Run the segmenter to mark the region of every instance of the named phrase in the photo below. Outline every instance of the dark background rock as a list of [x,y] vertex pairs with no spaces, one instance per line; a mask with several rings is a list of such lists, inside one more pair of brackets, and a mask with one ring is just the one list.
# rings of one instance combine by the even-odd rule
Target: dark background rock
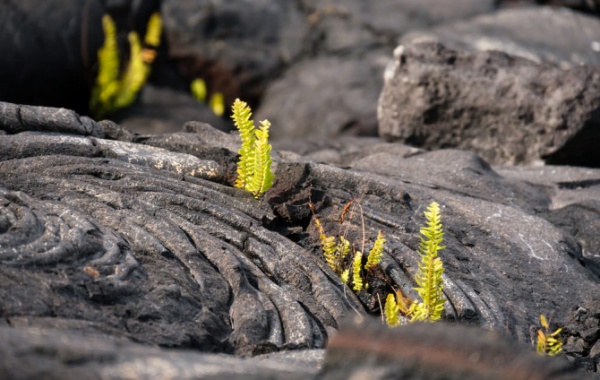
[[544,159],[547,163],[589,166],[597,166],[600,160],[595,144],[600,135],[600,69],[586,66],[565,70],[496,52],[467,53],[448,49],[437,43],[423,43],[397,47],[394,60],[386,69],[385,84],[379,102],[379,134],[391,141],[403,142],[429,149],[452,147],[473,150],[492,163],[501,164],[532,164]]
[[194,120],[206,122],[219,129],[227,131],[232,127],[230,123],[215,115],[208,105],[197,101],[190,94],[165,87],[158,87],[151,85],[146,85],[141,92],[139,102],[113,115],[113,119],[127,129],[144,134],[151,134],[170,133],[180,131],[186,122]]
[[[314,1],[305,1],[304,6],[309,32],[305,40],[304,55],[296,62],[292,62],[282,76],[272,81],[266,89],[256,114],[261,119],[265,118],[282,127],[273,130],[274,138],[303,136],[330,137],[345,135],[375,136],[377,132],[377,123],[374,105],[383,85],[381,74],[388,60],[389,53],[395,46],[400,36],[413,29],[426,27],[491,11],[494,7],[493,1],[476,1],[468,0],[450,3],[435,1],[379,1],[375,2],[338,0],[325,5]],[[345,94],[341,102],[336,94]]]
[[475,17],[469,20],[463,20],[435,27],[428,30],[416,31],[404,35],[401,41],[405,44],[417,41],[437,41],[453,49],[472,51],[483,51],[496,50],[542,63],[550,63],[565,68],[586,64],[600,66],[600,42],[597,37],[600,33],[600,18],[582,14],[565,8],[537,7],[530,7],[504,10]]
[[96,1],[51,0],[47,1],[25,0],[16,2],[8,0],[1,0],[0,5],[0,50],[2,54],[0,61],[0,101],[5,101],[24,104],[66,107],[83,113],[87,112],[89,99],[94,79],[94,66],[96,62],[96,54],[102,43],[102,32],[101,25],[102,9]]
[[231,104],[236,96],[255,103],[264,89],[266,82],[280,71],[285,63],[296,59],[301,51],[306,31],[306,23],[296,1],[289,0],[273,2],[264,0],[254,1],[241,0],[231,1],[197,2],[184,2],[173,0],[164,0],[162,6],[166,37],[168,41],[170,57],[178,61],[181,72],[188,78],[202,77],[207,83],[210,90],[224,93],[228,104]]

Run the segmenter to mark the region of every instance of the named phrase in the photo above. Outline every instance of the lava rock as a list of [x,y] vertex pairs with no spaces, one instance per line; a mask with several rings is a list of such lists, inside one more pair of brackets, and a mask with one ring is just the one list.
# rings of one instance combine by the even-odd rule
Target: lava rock
[[378,114],[380,135],[391,141],[397,141],[429,149],[448,147],[474,150],[492,164],[525,164],[538,163],[543,160],[551,164],[598,166],[600,156],[594,142],[600,135],[600,121],[597,116],[600,111],[600,69],[586,66],[565,70],[497,52],[468,53],[449,49],[438,43],[420,43],[412,45],[400,45],[395,51],[393,61],[386,67],[384,88],[379,99]]
[[[345,316],[380,313],[378,301],[399,288],[414,299],[414,280],[418,265],[419,227],[424,223],[423,211],[433,199],[441,204],[445,249],[440,253],[444,266],[445,320],[485,327],[529,345],[531,327],[538,323],[540,313],[552,313],[555,325],[566,324],[574,307],[597,311],[598,278],[587,264],[577,239],[566,229],[544,218],[554,203],[554,188],[529,181],[501,174],[474,153],[455,150],[417,151],[394,144],[367,144],[339,157],[349,159],[344,168],[316,162],[293,153],[274,154],[276,183],[260,200],[234,187],[236,163],[234,137],[199,123],[189,123],[182,132],[149,137],[126,132],[111,122],[93,123],[100,133],[74,128],[68,118],[63,128],[54,118],[59,110],[43,107],[29,107],[30,119],[39,120],[22,131],[15,122],[0,123],[2,147],[13,147],[0,157],[0,317],[8,330],[0,332],[1,342],[21,341],[21,346],[0,343],[2,374],[19,374],[18,369],[61,374],[63,364],[88,363],[97,369],[102,363],[140,363],[135,374],[157,367],[133,355],[125,343],[122,356],[114,345],[102,346],[112,354],[95,360],[93,350],[78,360],[67,346],[86,334],[162,347],[161,351],[141,351],[140,357],[157,357],[173,348],[248,356],[322,349],[335,334]],[[356,294],[329,268],[320,252],[316,215],[329,235],[341,231],[356,246],[370,246],[380,230],[386,235],[385,256],[376,271],[365,278],[374,285]],[[183,368],[194,359],[206,363],[201,357],[169,353],[166,365]],[[581,174],[565,170],[561,176],[549,177],[550,185]],[[12,110],[1,118],[10,120],[21,105],[4,105],[0,110]],[[37,339],[40,328],[52,334],[41,347]],[[590,326],[573,324],[571,336],[579,336]],[[600,171],[588,170],[585,177],[597,184]],[[227,374],[222,365],[210,360],[197,371],[212,365]],[[568,352],[590,362],[585,350]],[[446,339],[434,329],[432,342]],[[34,364],[41,354],[45,356],[39,367]],[[24,352],[33,353],[27,358],[18,355]],[[586,344],[592,348],[594,336]]]
[[516,343],[499,334],[474,328],[443,323],[430,324],[418,323],[399,327],[391,330],[378,321],[355,317],[350,325],[341,330],[332,340],[328,348],[322,370],[317,379],[347,379],[357,375],[372,379],[388,379],[392,378],[411,379],[458,379],[463,380],[474,379],[574,379],[592,378],[576,370],[563,358],[551,358],[539,356],[527,347]]
[[60,0],[50,0],[41,2],[34,0],[25,0],[17,2],[2,0],[0,4],[0,50],[3,54],[0,58],[0,100],[14,103],[60,107],[66,107],[86,114],[94,78],[93,66],[96,61],[97,51],[102,44],[103,34],[101,26],[102,9],[98,1]]
[[562,8],[540,7],[528,7],[524,8],[508,9],[475,17],[471,19],[443,25],[428,30],[414,31],[403,36],[401,42],[405,44],[424,40],[440,42],[452,49],[472,51],[484,51],[495,50],[522,57],[541,63],[548,63],[558,65],[563,68],[573,67],[583,64],[600,65],[600,42],[597,38],[600,34],[600,18]]

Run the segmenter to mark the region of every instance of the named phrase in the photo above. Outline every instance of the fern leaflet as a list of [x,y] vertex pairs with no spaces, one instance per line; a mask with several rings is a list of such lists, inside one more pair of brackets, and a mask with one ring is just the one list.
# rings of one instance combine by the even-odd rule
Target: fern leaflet
[[376,267],[383,258],[383,246],[386,240],[381,230],[378,234],[373,246],[373,247],[369,253],[368,257],[367,262],[364,266],[365,270],[370,270]]
[[386,298],[385,307],[385,320],[389,327],[395,327],[400,324],[400,320],[399,315],[400,309],[396,301],[395,295],[390,293]]
[[268,132],[270,124],[267,120],[261,121],[261,127],[255,130],[254,152],[253,156],[254,160],[252,168],[252,178],[246,189],[249,191],[257,198],[272,186],[274,176],[270,169],[272,163],[271,152],[271,146],[268,142],[269,133]]
[[361,274],[361,267],[363,254],[359,251],[357,251],[353,260],[353,270],[352,274],[353,278],[353,289],[355,292],[360,291],[363,287],[363,280]]

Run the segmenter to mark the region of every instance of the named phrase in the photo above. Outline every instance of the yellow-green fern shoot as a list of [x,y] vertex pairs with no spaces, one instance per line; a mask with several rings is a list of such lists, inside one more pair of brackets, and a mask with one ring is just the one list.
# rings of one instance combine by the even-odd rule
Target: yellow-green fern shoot
[[207,92],[207,88],[206,83],[203,79],[199,78],[195,78],[191,83],[190,88],[191,92],[195,99],[202,103],[206,102]]
[[117,30],[113,19],[108,15],[104,15],[102,19],[102,25],[104,33],[104,42],[98,53],[98,74],[95,85],[92,91],[90,102],[90,109],[95,118],[102,118],[107,114],[132,104],[150,74],[150,67],[156,55],[156,49],[160,43],[161,25],[160,15],[156,13],[150,17],[147,27],[147,32],[144,39],[145,48],[136,32],[129,32],[128,37],[130,47],[129,62],[121,73],[121,63],[117,41]]
[[385,318],[387,323],[389,327],[395,327],[401,324],[399,315],[400,313],[400,309],[396,301],[394,294],[389,293],[386,299],[385,306]]
[[232,118],[240,134],[242,145],[238,153],[240,157],[237,170],[238,176],[235,185],[238,188],[246,190],[253,194],[256,199],[272,186],[274,178],[271,168],[272,161],[271,154],[271,146],[268,142],[270,123],[266,120],[262,121],[259,128],[255,128],[254,123],[250,118],[252,114],[249,106],[244,102],[236,99],[232,107]]
[[221,93],[217,92],[212,95],[209,101],[210,108],[211,108],[214,114],[218,116],[222,116],[224,114],[225,108],[225,102],[224,95]]
[[368,257],[367,262],[364,267],[365,270],[371,270],[377,266],[381,261],[383,257],[383,247],[386,240],[382,232],[380,230],[375,241],[373,247],[369,253]]
[[[445,248],[442,244],[444,233],[443,234],[439,205],[434,201],[424,213],[426,218],[426,226],[420,229],[422,235],[419,247],[419,252],[421,259],[415,279],[418,286],[415,288],[422,301],[408,304],[404,298],[402,306],[399,305],[395,296],[391,294],[386,298],[385,312],[387,324],[391,327],[397,326],[396,318],[388,314],[397,307],[400,312],[410,317],[410,321],[427,321],[432,322],[440,319],[444,308],[444,301],[442,277],[444,270],[442,261],[438,256],[438,252]],[[394,302],[388,306],[387,301]],[[399,298],[403,296],[398,294]]]
[[427,226],[422,227],[420,231],[422,235],[419,250],[421,256],[421,260],[415,280],[418,286],[415,289],[421,298],[422,302],[412,304],[410,309],[412,313],[412,321],[434,321],[439,320],[444,309],[444,301],[442,277],[444,270],[442,262],[438,256],[438,252],[445,248],[442,244],[444,233],[443,233],[439,206],[436,202],[432,202],[425,213]]
[[326,235],[319,219],[315,217],[315,224],[319,232],[321,247],[326,260],[331,269],[338,275],[341,277],[343,282],[347,284],[349,277],[349,270],[344,270],[342,267],[343,261],[350,251],[350,242],[342,236],[339,237],[339,242],[337,242],[335,237]]
[[560,354],[562,351],[562,343],[557,336],[563,329],[560,328],[551,333],[549,331],[549,323],[544,315],[540,315],[540,321],[542,326],[545,330],[539,329],[537,331],[537,345],[536,349],[538,354],[543,355],[554,356]]
[[361,274],[361,267],[363,255],[361,251],[357,251],[354,256],[352,268],[353,282],[353,290],[356,292],[360,291],[363,287],[363,282]]

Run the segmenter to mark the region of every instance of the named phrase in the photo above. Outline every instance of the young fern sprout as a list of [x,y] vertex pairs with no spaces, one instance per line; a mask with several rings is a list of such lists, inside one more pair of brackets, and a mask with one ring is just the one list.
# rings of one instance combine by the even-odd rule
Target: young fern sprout
[[361,267],[363,255],[361,251],[356,251],[353,261],[353,266],[352,264],[353,270],[352,269],[353,277],[353,290],[356,292],[360,291],[363,287],[363,280],[361,274]]
[[244,102],[236,99],[232,107],[232,118],[237,129],[239,130],[242,144],[239,153],[240,157],[237,167],[238,178],[236,180],[235,187],[249,191],[257,199],[272,186],[274,178],[271,168],[272,161],[271,154],[271,146],[268,141],[269,136],[268,132],[270,125],[268,120],[261,121],[259,128],[255,128],[254,123],[250,118],[252,114],[249,106]]
[[373,247],[369,253],[368,257],[367,262],[364,267],[367,271],[371,270],[377,266],[381,261],[383,257],[383,246],[386,240],[381,230],[379,232],[375,241]]
[[143,43],[136,32],[129,32],[128,39],[130,48],[129,59],[125,68],[121,74],[121,61],[117,39],[117,30],[114,20],[108,15],[104,15],[102,19],[102,26],[104,34],[104,43],[98,51],[98,75],[92,91],[90,102],[90,109],[96,118],[102,118],[107,114],[128,106],[135,101],[136,97],[149,76],[151,65],[156,56],[156,48],[160,45],[161,25],[161,19],[159,13],[154,13],[149,20]]
[[386,321],[389,327],[395,327],[401,324],[400,318],[399,316],[400,312],[400,308],[396,302],[396,298],[394,294],[390,293],[386,299],[384,312]]
[[551,333],[549,331],[549,323],[544,315],[540,315],[540,321],[542,326],[545,330],[539,329],[537,331],[537,343],[536,350],[538,354],[543,355],[554,356],[560,354],[562,351],[562,343],[557,336],[562,330],[562,328],[560,328]]
[[432,322],[440,319],[444,308],[445,299],[443,293],[443,288],[442,277],[444,270],[442,262],[438,256],[438,252],[446,247],[441,245],[444,234],[442,228],[439,206],[435,201],[429,207],[425,213],[427,225],[420,230],[422,235],[419,250],[421,257],[421,261],[419,264],[419,269],[415,280],[418,286],[415,289],[421,298],[423,302],[411,304],[412,321],[428,321]]
[[[444,270],[442,261],[438,256],[438,252],[445,248],[442,244],[444,234],[442,228],[439,205],[434,201],[424,213],[426,218],[426,226],[421,228],[421,241],[418,249],[421,259],[415,280],[418,286],[415,288],[422,301],[418,302],[412,302],[409,306],[405,305],[399,306],[397,299],[393,294],[388,295],[386,299],[385,312],[387,324],[391,327],[398,326],[397,320],[390,313],[396,309],[409,317],[411,322],[420,321],[426,321],[433,322],[440,319],[444,308],[444,301],[442,277]],[[391,302],[388,307],[387,302]]]
[[380,231],[367,258],[367,261],[363,267],[363,254],[359,251],[355,251],[350,267],[344,267],[345,260],[354,246],[343,236],[327,236],[320,220],[315,215],[314,222],[318,232],[322,251],[326,261],[331,269],[339,276],[343,283],[347,284],[350,279],[350,273],[352,273],[352,289],[357,292],[368,287],[363,278],[363,270],[370,271],[377,267],[382,259],[385,240],[384,234]]

